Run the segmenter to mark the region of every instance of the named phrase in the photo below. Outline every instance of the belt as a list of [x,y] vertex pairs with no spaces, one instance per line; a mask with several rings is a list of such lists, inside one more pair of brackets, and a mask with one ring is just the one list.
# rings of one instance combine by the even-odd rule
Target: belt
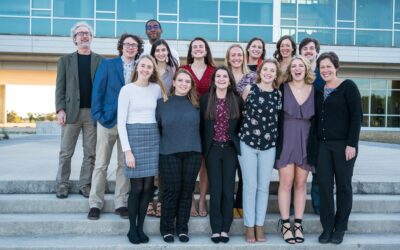
[[213,146],[215,146],[223,148],[228,147],[233,145],[233,144],[231,140],[224,142],[213,141]]

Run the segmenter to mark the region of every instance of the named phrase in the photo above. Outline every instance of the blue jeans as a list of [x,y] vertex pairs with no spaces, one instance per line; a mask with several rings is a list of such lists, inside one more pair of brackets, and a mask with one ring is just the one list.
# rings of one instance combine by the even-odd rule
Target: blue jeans
[[240,141],[241,155],[239,156],[239,160],[242,172],[243,182],[243,201],[244,221],[244,225],[248,227],[260,226],[264,225],[268,202],[269,189],[270,179],[275,159],[275,154],[276,148],[274,147],[267,150],[258,150],[251,147]]

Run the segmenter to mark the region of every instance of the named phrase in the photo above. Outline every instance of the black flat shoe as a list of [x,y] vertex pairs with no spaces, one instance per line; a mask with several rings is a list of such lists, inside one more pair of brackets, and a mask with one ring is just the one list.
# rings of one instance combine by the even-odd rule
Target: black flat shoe
[[333,232],[331,238],[330,242],[334,244],[341,244],[343,240],[345,232],[343,231],[335,232],[337,231]]
[[230,239],[229,236],[220,236],[220,241],[223,243],[228,243]]
[[189,238],[187,234],[182,234],[184,233],[180,234],[179,233],[178,239],[179,237],[179,241],[183,243],[187,243],[189,240]]
[[217,243],[221,242],[221,236],[213,236],[215,237],[211,237],[211,241],[215,243],[215,244],[219,244]]
[[329,243],[331,240],[332,233],[327,231],[323,231],[321,235],[320,235],[318,239],[319,243],[324,244]]
[[163,236],[163,240],[168,243],[170,243],[174,242],[174,236],[171,234],[167,234]]

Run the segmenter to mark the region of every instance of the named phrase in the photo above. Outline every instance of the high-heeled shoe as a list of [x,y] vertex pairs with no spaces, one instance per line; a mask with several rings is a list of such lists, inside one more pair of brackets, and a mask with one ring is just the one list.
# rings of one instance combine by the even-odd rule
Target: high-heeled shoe
[[[286,220],[280,219],[278,222],[278,229],[279,227],[279,223],[281,226],[280,230],[283,238],[286,243],[291,244],[295,244],[296,242],[291,229],[290,224],[290,219],[284,219]],[[288,233],[292,234],[291,235],[291,237],[286,237],[285,239],[285,235]],[[286,224],[289,224],[289,226],[284,225]]]
[[[294,228],[295,239],[296,243],[303,243],[305,239],[304,238],[303,232],[303,228],[301,224],[302,224],[302,219],[295,219],[294,221],[293,230]],[[301,232],[302,236],[296,236],[296,231],[299,230]],[[300,225],[295,225],[298,224]]]
[[262,226],[255,226],[255,232],[256,240],[259,242],[265,242],[266,240],[264,232],[264,227]]

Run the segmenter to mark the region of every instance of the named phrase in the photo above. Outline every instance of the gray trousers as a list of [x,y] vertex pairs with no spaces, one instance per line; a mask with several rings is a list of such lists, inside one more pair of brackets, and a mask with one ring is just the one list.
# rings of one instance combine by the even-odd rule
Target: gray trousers
[[115,143],[117,142],[117,148],[118,156],[117,154],[118,163],[116,171],[115,192],[114,202],[116,207],[114,208],[127,207],[127,201],[130,188],[130,181],[124,174],[124,169],[125,165],[124,156],[118,134],[117,125],[112,128],[105,128],[99,123],[97,123],[97,142],[96,153],[97,157],[94,172],[93,170],[92,185],[89,200],[89,204],[90,208],[96,207],[97,208],[102,209],[104,205],[104,194],[106,190],[107,180],[107,171]]
[[70,185],[70,181],[69,181],[71,170],[71,159],[74,153],[76,145],[80,132],[82,131],[83,158],[79,180],[79,186],[90,185],[96,156],[95,149],[96,151],[96,129],[93,122],[90,108],[84,108],[80,110],[76,123],[70,124],[66,124],[62,126],[60,150],[59,155],[59,165],[56,179],[57,185],[63,184]]

